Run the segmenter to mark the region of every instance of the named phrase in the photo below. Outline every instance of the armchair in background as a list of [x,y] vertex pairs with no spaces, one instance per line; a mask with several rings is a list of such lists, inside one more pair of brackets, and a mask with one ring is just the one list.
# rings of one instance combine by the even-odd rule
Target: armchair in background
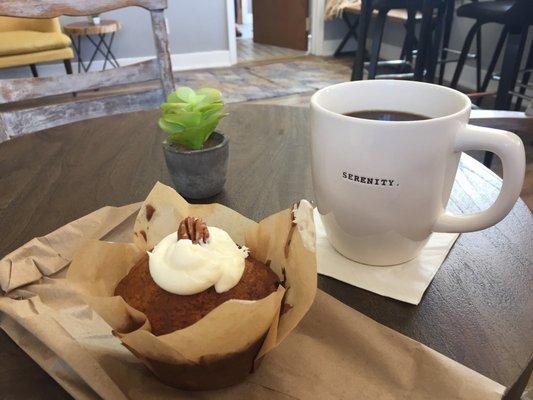
[[34,77],[38,76],[36,64],[45,62],[58,61],[63,61],[68,74],[72,73],[71,59],[75,56],[71,47],[71,41],[68,36],[62,33],[58,18],[47,19],[17,18],[0,16],[0,68],[5,68],[29,65]]

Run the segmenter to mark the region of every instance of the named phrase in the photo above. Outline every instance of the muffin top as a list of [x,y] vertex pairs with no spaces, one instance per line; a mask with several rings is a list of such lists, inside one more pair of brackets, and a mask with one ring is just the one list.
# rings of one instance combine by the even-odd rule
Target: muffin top
[[280,279],[268,266],[249,255],[247,248],[237,246],[224,230],[208,226],[200,219],[189,217],[180,223],[178,232],[169,235],[156,245],[154,250],[141,259],[118,284],[114,294],[121,296],[132,307],[144,313],[150,322],[154,335],[162,335],[190,326],[202,318],[219,305],[231,299],[248,300],[259,300],[276,291],[280,283]]
[[245,265],[244,261],[248,255],[248,248],[237,246],[231,238],[224,230],[214,227],[208,227],[201,219],[189,217],[181,221],[177,233],[170,234],[161,240],[149,254],[150,273],[153,279],[160,287],[169,292],[180,295],[190,295],[202,292],[213,285],[216,292],[221,293],[228,291],[239,282],[243,274]]

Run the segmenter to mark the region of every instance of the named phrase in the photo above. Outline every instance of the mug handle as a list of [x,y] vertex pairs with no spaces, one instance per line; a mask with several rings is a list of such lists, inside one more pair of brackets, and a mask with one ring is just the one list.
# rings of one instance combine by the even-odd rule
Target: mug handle
[[501,160],[503,167],[503,184],[500,192],[494,204],[484,211],[467,215],[459,215],[444,211],[436,221],[433,228],[433,232],[445,232],[458,233],[475,231],[484,229],[494,225],[500,221],[510,212],[519,196],[523,183],[525,171],[525,153],[523,143],[518,136],[510,132],[496,129],[471,125],[467,125],[456,136],[454,148],[456,152],[471,150],[482,150],[494,152]]

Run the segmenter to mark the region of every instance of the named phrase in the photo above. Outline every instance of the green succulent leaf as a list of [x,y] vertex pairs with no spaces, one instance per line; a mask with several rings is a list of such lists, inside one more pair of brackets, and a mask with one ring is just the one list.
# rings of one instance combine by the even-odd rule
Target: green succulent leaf
[[176,91],[175,91],[171,93],[167,96],[167,102],[170,103],[177,103],[182,102],[180,98],[178,96]]
[[210,103],[218,102],[222,102],[222,95],[220,91],[216,89],[210,88],[201,88],[195,93],[205,96],[207,101]]
[[211,116],[215,114],[220,112],[223,109],[224,105],[222,104],[214,104],[205,107],[200,110],[202,114],[203,119],[206,119]]
[[189,99],[189,103],[196,107],[204,101],[206,97],[202,95],[194,95]]
[[172,113],[174,113],[178,111],[188,109],[186,108],[190,105],[187,103],[170,103],[166,102],[168,103],[162,103],[160,107],[163,112]]
[[161,103],[161,117],[159,121],[159,127],[168,134],[168,142],[172,144],[180,144],[194,150],[201,149],[210,136],[216,128],[220,120],[229,114],[222,112],[224,105],[220,91],[212,88],[202,88],[196,91],[187,87],[179,87],[176,91],[168,95],[167,102]]
[[199,125],[202,119],[202,114],[198,112],[179,111],[178,113],[164,115],[163,118],[166,122],[182,125],[187,128],[192,128]]
[[186,102],[191,102],[191,101],[196,95],[196,94],[193,89],[192,89],[188,87],[180,87],[175,91],[176,95],[181,101]]
[[173,124],[166,121],[162,118],[160,118],[158,122],[159,127],[164,131],[169,134],[171,135],[177,133],[182,132],[186,129],[183,125],[179,124]]
[[207,134],[211,133],[207,131],[211,128],[207,126],[201,126],[189,129],[182,132],[171,135],[170,134],[169,141],[172,144],[181,144],[193,150],[198,150],[202,148],[205,142],[206,133]]

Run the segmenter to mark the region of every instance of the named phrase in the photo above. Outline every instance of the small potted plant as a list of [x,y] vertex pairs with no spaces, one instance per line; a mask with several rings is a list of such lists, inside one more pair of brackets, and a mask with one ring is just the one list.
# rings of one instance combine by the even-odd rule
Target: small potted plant
[[167,97],[167,101],[161,105],[161,116],[159,120],[159,127],[167,133],[167,139],[162,143],[167,166],[177,191],[185,197],[193,199],[201,199],[213,196],[221,192],[225,183],[228,160],[228,138],[223,134],[215,130],[220,120],[229,114],[223,112],[224,105],[220,91],[210,88],[202,88],[195,91],[188,87],[181,87]]
[[100,25],[101,21],[100,14],[93,14],[88,17],[90,23],[92,23],[94,25]]

